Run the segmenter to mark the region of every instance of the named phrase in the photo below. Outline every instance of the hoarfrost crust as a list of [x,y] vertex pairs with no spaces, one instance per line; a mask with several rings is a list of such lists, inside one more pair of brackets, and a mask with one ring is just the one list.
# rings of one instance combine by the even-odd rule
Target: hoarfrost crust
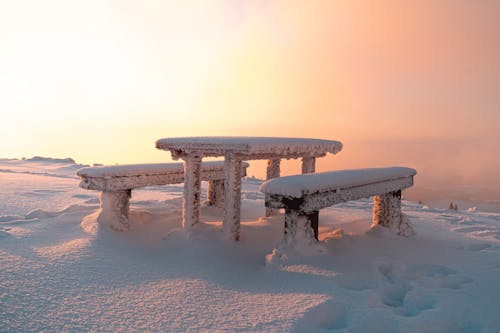
[[223,228],[223,230],[227,238],[234,240],[239,240],[240,222],[239,224],[241,205],[241,160],[226,157],[225,162],[225,170],[226,174],[224,179],[225,183],[225,198]]
[[417,173],[414,169],[395,167],[372,169],[348,170],[307,175],[291,176],[273,179],[262,184],[260,188],[266,195],[266,207],[275,209],[280,208],[285,208],[284,235],[280,248],[302,247],[308,244],[314,244],[318,239],[318,230],[319,210],[343,202],[374,196],[372,228],[379,225],[395,232],[399,235],[407,237],[415,233],[408,220],[401,214],[401,190],[413,185],[413,175]]
[[258,155],[263,155],[261,159],[266,159],[273,156],[290,157],[288,158],[300,157],[306,154],[310,156],[323,156],[327,153],[337,154],[342,148],[342,143],[338,141],[316,139],[296,138],[256,137],[186,137],[184,138],[169,138],[161,139],[156,142],[156,148],[171,151],[174,158],[181,158],[180,154],[187,154],[202,151],[205,156],[223,156],[227,153],[232,152],[236,154],[250,155],[254,158],[259,158]]
[[314,230],[311,224],[311,220],[308,216],[299,214],[298,212],[290,211],[285,214],[285,229],[284,238],[282,242],[282,246],[289,246],[299,244],[309,246],[317,243],[316,235],[314,234]]
[[313,173],[315,172],[316,158],[314,157],[303,157],[302,160],[302,174]]
[[[123,165],[109,166],[89,167],[78,170],[77,175],[81,177],[80,187],[87,189],[106,191],[110,191],[130,189],[154,185],[158,185],[175,184],[184,182],[184,167],[183,163],[165,163],[163,164],[145,164]],[[224,165],[223,161],[216,161],[212,162],[203,162],[202,167],[202,180],[207,181],[219,179],[223,179],[223,169]],[[244,163],[242,167],[246,169],[249,163]]]
[[401,191],[397,191],[390,193],[374,196],[373,203],[373,214],[372,227],[379,225],[395,231],[398,235],[406,237],[412,236],[416,233],[410,224],[408,217],[401,213]]
[[183,228],[188,230],[197,223],[198,223],[200,215],[200,199],[201,165],[201,156],[185,156],[184,170],[185,178],[184,185],[183,208],[183,219],[182,217]]
[[[265,159],[269,160],[267,172],[267,178],[279,177],[280,159],[302,158],[302,172],[314,172],[315,164],[315,158],[324,156],[328,153],[338,153],[342,148],[342,144],[338,141],[315,139],[267,137],[182,137],[180,138],[169,138],[161,139],[156,142],[156,148],[172,152],[172,158],[188,160],[192,156],[206,157],[211,156],[225,156],[224,212],[223,227],[225,233],[230,239],[238,240],[240,227],[241,175],[236,177],[235,173],[240,173],[240,166],[234,167],[241,164],[242,160],[252,160]],[[266,216],[274,215],[275,211],[269,206],[266,210]],[[196,191],[185,187],[187,197],[189,191]]]
[[[98,221],[108,225],[115,230],[127,230],[131,227],[128,220],[129,208],[129,200],[131,196],[131,190],[145,186],[175,184],[185,182],[184,208],[183,227],[188,229],[199,221],[200,207],[200,182],[204,180],[209,182],[208,193],[208,204],[218,207],[223,206],[224,180],[224,162],[220,161],[201,163],[201,157],[195,155],[186,157],[188,163],[147,164],[107,166],[91,167],[80,169],[77,173],[81,178],[80,187],[87,189],[102,191],[101,198],[101,207]],[[245,162],[239,162],[239,176],[246,176],[246,168],[250,165]]]
[[414,169],[402,167],[393,167],[389,168],[373,168],[335,171],[304,175],[282,177],[271,182],[266,182],[261,185],[260,190],[267,194],[277,194],[288,197],[300,198],[304,194],[326,191],[337,188],[347,188],[356,186],[369,184],[406,177],[414,176],[416,172]]
[[[367,198],[382,193],[387,193],[410,187],[414,184],[412,178],[401,178],[393,180],[369,184],[360,186],[345,188],[338,188],[332,191],[318,192],[306,195],[301,199],[299,209],[305,212],[313,212],[323,208],[331,206],[336,204],[363,198]],[[277,194],[272,194],[266,202],[266,205],[274,208],[284,208],[284,199],[291,200],[300,198],[289,197]]]
[[131,190],[123,190],[125,191],[107,192],[105,191],[101,193],[101,205],[99,214],[97,218],[98,222],[107,225],[112,229],[118,231],[125,231],[130,229],[129,214],[129,199],[131,196]]
[[[269,159],[268,162],[266,172],[266,180],[276,178],[280,176],[280,164],[281,160],[279,159]],[[266,207],[265,214],[266,217],[268,217],[276,214],[277,212],[278,211],[272,208]]]
[[224,180],[213,180],[208,183],[207,196],[207,200],[206,204],[209,206],[214,206],[218,208],[223,208],[224,204]]

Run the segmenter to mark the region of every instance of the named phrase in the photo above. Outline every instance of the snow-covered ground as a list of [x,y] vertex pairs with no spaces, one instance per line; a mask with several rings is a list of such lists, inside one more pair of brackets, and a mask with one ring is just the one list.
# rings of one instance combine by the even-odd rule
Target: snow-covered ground
[[413,222],[417,237],[402,238],[380,233],[368,233],[371,221],[371,200],[346,203],[320,211],[320,236],[325,250],[292,255],[280,264],[266,265],[266,255],[271,253],[283,235],[282,216],[264,219],[263,195],[257,190],[260,182],[254,179],[243,180],[241,242],[229,242],[221,234],[221,210],[209,207],[202,208],[203,223],[188,234],[180,230],[182,185],[156,187],[133,191],[131,218],[133,230],[124,234],[98,227],[95,218],[99,201],[97,192],[79,189],[75,171],[82,166],[71,161],[37,158],[33,160],[0,160],[0,332],[59,331],[259,332],[500,332],[500,213],[440,210],[405,201],[402,209]]

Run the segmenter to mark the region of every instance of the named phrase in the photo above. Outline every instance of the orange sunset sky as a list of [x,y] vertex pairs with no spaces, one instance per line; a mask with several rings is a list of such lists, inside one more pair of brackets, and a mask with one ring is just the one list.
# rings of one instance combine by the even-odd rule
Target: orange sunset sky
[[[417,168],[421,184],[442,182],[500,188],[500,27],[500,1],[491,0],[355,1],[104,1],[21,1],[0,1],[0,98],[1,124],[0,157],[44,156],[73,158],[80,163],[129,163],[169,161],[170,154],[154,149],[155,139],[172,136],[228,135],[313,137],[340,140],[345,144],[343,152],[317,161],[319,170],[399,164]],[[251,173],[261,177],[265,170],[255,167]]]

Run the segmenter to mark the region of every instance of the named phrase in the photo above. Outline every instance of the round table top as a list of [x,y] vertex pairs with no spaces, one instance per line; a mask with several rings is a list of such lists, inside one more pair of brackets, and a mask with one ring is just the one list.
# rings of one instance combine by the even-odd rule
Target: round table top
[[207,137],[187,137],[165,138],[156,141],[156,148],[171,151],[174,156],[179,156],[183,154],[195,153],[199,153],[205,156],[222,156],[229,152],[252,157],[280,156],[285,157],[309,156],[314,157],[323,156],[327,153],[337,154],[342,148],[342,143],[338,141],[330,140],[307,138],[267,137],[244,137],[240,136],[216,137],[209,136]]

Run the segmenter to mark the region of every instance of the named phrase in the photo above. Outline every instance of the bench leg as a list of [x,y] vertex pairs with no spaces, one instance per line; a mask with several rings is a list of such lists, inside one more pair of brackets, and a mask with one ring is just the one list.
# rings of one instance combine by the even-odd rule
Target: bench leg
[[316,157],[303,157],[302,160],[302,174],[313,173],[315,172]]
[[184,173],[185,177],[184,184],[183,210],[182,219],[182,225],[184,229],[188,229],[200,222],[200,203],[201,181],[201,167],[202,157],[195,155],[188,155],[184,157]]
[[241,215],[241,175],[242,171],[241,169],[242,161],[238,159],[231,154],[225,155],[224,173],[225,171],[224,190],[224,206],[223,227],[223,231],[228,239],[239,240],[240,223]]
[[413,229],[405,219],[404,221],[401,211],[401,190],[377,196],[374,196],[373,209],[373,214],[372,227],[378,225],[388,228],[397,232],[398,235],[409,237],[415,233]]
[[284,244],[293,246],[302,244],[307,245],[314,243],[318,240],[318,222],[319,212],[307,213],[297,211],[289,209],[285,209],[285,219]]
[[[266,180],[279,177],[280,175],[280,159],[269,159],[268,162],[266,172]],[[265,216],[267,217],[275,215],[279,211],[276,209],[266,207],[265,210]]]
[[312,213],[307,215],[308,220],[309,219],[311,226],[311,227],[313,230],[315,239],[318,240],[319,228],[319,211],[316,211]]
[[214,206],[220,208],[224,207],[223,206],[224,200],[224,180],[213,180],[208,182],[207,197],[207,205],[210,206]]
[[108,225],[111,229],[119,231],[125,231],[130,229],[129,214],[129,200],[131,196],[131,189],[127,190],[111,192],[103,191],[101,194],[100,206],[101,210],[97,219],[101,223]]

